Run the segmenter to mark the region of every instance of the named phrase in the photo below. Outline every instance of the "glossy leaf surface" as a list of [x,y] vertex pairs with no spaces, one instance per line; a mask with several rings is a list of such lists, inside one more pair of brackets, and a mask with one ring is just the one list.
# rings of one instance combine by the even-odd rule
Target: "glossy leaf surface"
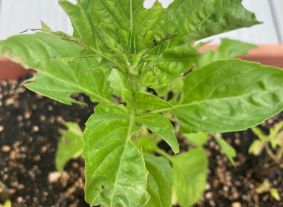
[[215,132],[223,132],[243,130],[256,125],[269,118],[279,112],[283,110],[283,74],[280,69],[264,66],[254,63],[233,60],[235,61],[222,61],[213,63],[199,70],[192,72],[185,81],[184,92],[183,98],[180,104],[173,107],[173,111],[180,121],[183,130],[190,132],[192,131]]

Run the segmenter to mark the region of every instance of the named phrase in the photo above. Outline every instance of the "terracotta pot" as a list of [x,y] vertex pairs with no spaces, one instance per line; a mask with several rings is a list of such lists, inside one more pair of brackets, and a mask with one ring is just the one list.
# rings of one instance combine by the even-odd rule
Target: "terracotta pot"
[[244,59],[252,61],[259,62],[263,64],[278,67],[283,68],[283,45],[261,45],[263,46],[259,46],[257,49],[251,50],[248,56],[243,57]]
[[[258,49],[251,50],[249,54],[246,56],[240,58],[244,58],[243,59],[262,63],[262,64],[274,66],[283,68],[283,45],[262,45],[257,48]],[[9,59],[0,57],[0,80],[9,80],[16,79],[30,72],[31,71],[25,70],[18,64],[11,62]],[[207,50],[214,50],[218,47],[215,45],[209,45],[202,48],[201,49],[202,53],[203,52]]]
[[[258,48],[251,50],[248,55],[241,57],[243,59],[256,62],[259,62],[263,64],[272,66],[279,67],[283,68],[283,45],[259,45]],[[213,50],[217,49],[217,46],[215,45],[207,45],[200,49],[201,52],[203,52],[207,50]]]
[[3,80],[11,80],[16,79],[23,76],[28,73],[31,71],[25,70],[18,64],[13,62],[6,58],[2,57],[0,57],[0,81]]

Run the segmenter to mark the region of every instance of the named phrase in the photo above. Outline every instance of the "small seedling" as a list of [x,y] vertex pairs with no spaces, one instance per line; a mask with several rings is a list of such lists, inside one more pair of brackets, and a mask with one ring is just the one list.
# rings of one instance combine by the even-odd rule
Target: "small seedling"
[[76,123],[67,122],[66,125],[65,123],[67,129],[61,131],[62,136],[58,145],[58,147],[56,153],[56,159],[55,161],[57,170],[61,172],[63,171],[64,167],[69,160],[75,158],[77,158],[82,155],[83,137],[83,133],[80,128]]
[[[243,130],[257,125],[283,110],[283,73],[280,69],[234,59],[235,56],[245,53],[254,46],[236,41],[225,40],[218,51],[200,54],[198,50],[201,44],[195,44],[204,38],[239,28],[252,26],[259,23],[253,14],[243,7],[240,0],[176,0],[165,10],[157,1],[151,9],[144,9],[142,0],[78,0],[75,5],[66,0],[60,0],[59,3],[70,17],[74,31],[72,36],[59,32],[53,32],[46,24],[42,24],[42,30],[33,34],[23,34],[14,36],[0,42],[0,54],[10,58],[28,68],[33,68],[37,72],[32,79],[26,81],[25,86],[31,90],[67,105],[81,103],[73,98],[75,94],[84,93],[94,102],[98,103],[93,114],[88,120],[83,135],[83,145],[82,152],[85,163],[85,199],[91,206],[118,207],[172,207],[172,194],[176,195],[177,201],[182,207],[193,206],[203,194],[206,181],[208,162],[207,155],[201,146],[181,153],[176,136],[198,132],[211,133],[229,132]],[[171,155],[159,147],[160,142],[166,143],[176,155]],[[61,170],[63,164],[58,164]]]
[[209,138],[214,138],[215,140],[218,144],[223,154],[225,154],[229,160],[234,166],[235,164],[235,159],[237,155],[236,151],[228,142],[223,139],[220,133],[214,134],[209,135],[209,134],[201,132],[197,132],[199,133],[183,134],[186,140],[187,139],[192,145],[200,147],[204,147],[204,145],[208,142]]
[[259,194],[266,193],[266,192],[270,194],[272,198],[276,200],[276,201],[280,201],[281,199],[280,195],[277,189],[272,187],[269,181],[268,180],[264,180],[264,181],[258,188],[257,186],[256,192]]
[[8,201],[4,201],[6,202],[2,205],[0,205],[0,207],[12,207],[12,204],[10,200],[6,200]]
[[260,128],[256,127],[252,128],[252,130],[257,137],[257,138],[251,145],[249,149],[249,152],[257,156],[261,154],[264,149],[271,158],[272,158],[275,163],[279,163],[282,162],[283,154],[283,122],[279,122],[272,127],[268,135],[264,134],[264,133]]

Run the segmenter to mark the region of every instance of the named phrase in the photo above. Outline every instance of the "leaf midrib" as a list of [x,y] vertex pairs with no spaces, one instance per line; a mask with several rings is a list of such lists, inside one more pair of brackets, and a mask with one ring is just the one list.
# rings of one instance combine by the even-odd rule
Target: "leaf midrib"
[[188,107],[191,106],[204,104],[208,102],[213,102],[218,101],[229,100],[238,98],[242,98],[247,96],[255,94],[259,94],[259,92],[264,93],[278,91],[275,89],[273,90],[266,90],[262,92],[263,91],[255,91],[248,93],[247,93],[243,95],[231,96],[219,98],[209,99],[202,100],[200,101],[196,101],[189,103],[181,103],[177,105],[175,105],[171,107],[165,108],[158,110],[153,110],[152,113],[159,113],[169,111],[180,108],[184,107]]
[[107,103],[113,103],[107,99],[106,99],[90,90],[86,88],[79,85],[75,84],[72,82],[67,81],[63,79],[61,79],[56,76],[41,70],[38,70],[37,72],[38,74],[42,74],[50,78],[56,79],[59,82],[61,82],[72,86],[73,87],[78,89],[85,93],[90,94],[100,100]]
[[121,169],[121,163],[124,158],[126,150],[129,145],[129,141],[131,140],[131,132],[133,128],[135,121],[135,115],[134,111],[130,113],[129,118],[129,125],[127,133],[127,136],[125,140],[125,146],[122,152],[121,156],[119,160],[119,166],[117,170],[117,172],[115,176],[115,181],[113,186],[113,190],[112,197],[110,203],[110,207],[112,207],[113,206],[114,196],[116,194],[117,186],[118,177],[120,173]]

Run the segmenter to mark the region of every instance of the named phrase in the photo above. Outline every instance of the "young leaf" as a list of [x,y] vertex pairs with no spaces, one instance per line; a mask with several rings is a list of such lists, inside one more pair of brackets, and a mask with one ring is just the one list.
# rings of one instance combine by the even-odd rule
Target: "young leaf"
[[85,161],[86,188],[85,186],[86,201],[91,205],[99,205],[113,207],[119,206],[132,207],[139,207],[144,205],[148,199],[146,190],[147,184],[147,172],[142,153],[131,140],[131,134],[135,129],[134,122],[134,118],[130,112],[130,114],[124,106],[118,106],[107,104],[100,104],[96,107],[94,115],[93,114],[86,123],[86,129],[84,135],[84,145],[83,154]]
[[155,110],[159,109],[170,108],[171,106],[168,102],[162,99],[157,96],[146,93],[135,92],[131,93],[130,91],[126,90],[123,91],[123,96],[129,105],[133,105],[136,109],[147,110]]
[[68,104],[75,102],[70,96],[79,93],[85,93],[94,101],[102,101],[109,102],[110,94],[106,83],[105,85],[106,76],[105,72],[99,69],[95,70],[90,69],[101,64],[101,58],[92,57],[82,58],[85,60],[78,61],[79,58],[83,48],[77,44],[68,40],[64,40],[60,37],[52,34],[39,32],[35,34],[21,35],[15,36],[0,42],[0,54],[8,57],[22,64],[27,68],[34,68],[37,72],[36,76],[25,84],[29,89],[63,103]]
[[199,55],[197,51],[189,45],[188,44],[184,44],[182,45],[173,47],[166,50],[164,52],[161,57],[159,61],[159,65],[160,70],[165,72],[171,75],[178,76],[190,69],[195,63]]
[[254,155],[256,156],[260,155],[260,154],[264,148],[265,144],[265,142],[261,140],[256,140],[250,145],[249,149],[249,153]]
[[233,165],[235,164],[235,160],[234,159],[236,158],[237,154],[235,149],[227,142],[220,136],[216,136],[216,140],[219,145],[220,145],[221,149],[226,156],[227,156],[229,160]]
[[151,47],[154,39],[148,40],[151,36],[147,35],[148,31],[154,30],[154,27],[165,11],[158,3],[152,9],[148,10],[143,8],[143,0],[129,0],[115,1],[111,0],[85,1],[79,1],[77,5],[74,5],[66,0],[61,0],[60,2],[62,6],[71,18],[75,30],[75,34],[78,34],[82,40],[91,45],[95,45],[92,43],[96,41],[96,48],[101,50],[110,49],[113,51],[117,50],[126,52],[129,48],[132,53],[139,47],[144,47],[146,42],[151,42]]
[[262,130],[260,128],[256,127],[252,127],[251,129],[252,131],[257,137],[259,139],[263,142],[269,141],[268,140],[268,136],[264,134]]
[[281,201],[281,197],[279,192],[278,189],[274,188],[271,188],[270,191],[270,195],[277,201]]
[[41,31],[48,33],[52,33],[53,31],[51,29],[45,22],[41,21]]
[[225,60],[227,60],[242,55],[247,54],[249,50],[256,48],[256,46],[252,44],[246,43],[236,40],[226,39],[222,39],[221,45],[219,47],[216,51],[208,51],[206,52],[202,55],[201,56],[197,62],[198,62],[198,67],[202,67],[216,61]]
[[279,69],[248,62],[235,60],[229,61],[221,61],[213,63],[199,70],[194,71],[186,78],[184,88],[184,94],[181,103],[172,108],[175,114],[180,121],[182,129],[189,132],[193,131],[214,132],[225,132],[243,130],[253,126],[257,125],[267,119],[279,112],[283,110],[283,72]]
[[158,150],[159,149],[158,146],[157,146],[160,140],[160,138],[158,136],[154,134],[150,134],[150,135],[139,137],[135,141],[136,146],[140,148],[142,148],[143,151],[146,152],[152,153]]
[[181,154],[173,158],[173,171],[174,179],[173,183],[177,196],[178,201],[180,205],[185,207],[192,206],[201,198],[203,193],[205,189],[207,174],[208,163],[207,156],[203,148],[196,148],[198,149],[193,149],[186,153]]
[[183,134],[188,141],[197,146],[201,146],[200,147],[204,145],[208,140],[209,139],[209,135],[207,133],[201,132],[196,133],[184,134]]
[[143,8],[145,7],[140,5],[145,3],[144,2],[143,0],[137,0],[135,1],[131,0],[132,4],[139,6],[139,8],[135,10],[137,11],[133,17],[133,24],[134,36],[136,40],[136,44],[138,49],[149,48],[156,46],[156,41],[160,40],[161,36],[162,38],[163,33],[164,32],[159,29],[159,26],[163,25],[164,27],[164,23],[162,20],[166,18],[167,12],[158,1],[155,1],[151,9],[145,9]]
[[71,159],[81,156],[82,152],[83,145],[82,141],[83,137],[83,134],[79,126],[75,123],[74,123],[69,122],[65,124],[67,128],[67,130],[63,130],[62,132],[62,136],[59,143],[57,148],[55,161],[57,170],[59,171],[63,171],[65,164]]
[[150,195],[150,199],[149,202],[144,206],[147,207],[171,207],[172,187],[173,176],[172,173],[172,168],[169,163],[167,159],[161,157],[147,156],[145,159],[146,167],[149,173],[148,180],[147,189]]
[[190,37],[195,40],[222,33],[227,31],[232,30],[243,27],[248,27],[259,23],[256,19],[254,14],[246,10],[241,4],[242,0],[213,0],[209,1],[205,0],[176,0],[168,7],[168,17],[165,21],[167,27],[170,34],[176,34]]
[[112,93],[117,96],[122,97],[123,95],[123,91],[126,90],[126,86],[125,86],[123,78],[123,74],[118,70],[116,69],[112,69],[110,74],[108,78],[109,84],[112,90]]
[[261,185],[256,188],[256,193],[261,194],[267,192],[269,192],[272,186],[270,182],[268,181],[270,180],[265,179]]
[[6,200],[8,201],[4,201],[6,202],[2,205],[0,205],[0,207],[12,207],[12,202],[10,200]]
[[283,129],[283,121],[282,121],[278,123],[273,126],[270,130],[269,136],[268,137],[272,147],[273,148],[275,149],[277,146],[281,146],[282,144],[280,138],[280,133]]
[[163,116],[158,114],[148,113],[137,117],[137,121],[141,122],[147,126],[151,131],[157,135],[167,143],[172,149],[174,153],[178,153],[179,151],[179,145],[176,137],[174,132],[174,128],[168,119]]
[[85,7],[83,7],[82,1],[76,5],[73,4],[66,0],[59,0],[59,2],[62,7],[68,15],[72,22],[73,27],[75,36],[78,36],[84,43],[89,45],[90,46],[95,47],[97,46],[96,37],[93,32],[93,26],[90,20],[89,15],[87,12]]

